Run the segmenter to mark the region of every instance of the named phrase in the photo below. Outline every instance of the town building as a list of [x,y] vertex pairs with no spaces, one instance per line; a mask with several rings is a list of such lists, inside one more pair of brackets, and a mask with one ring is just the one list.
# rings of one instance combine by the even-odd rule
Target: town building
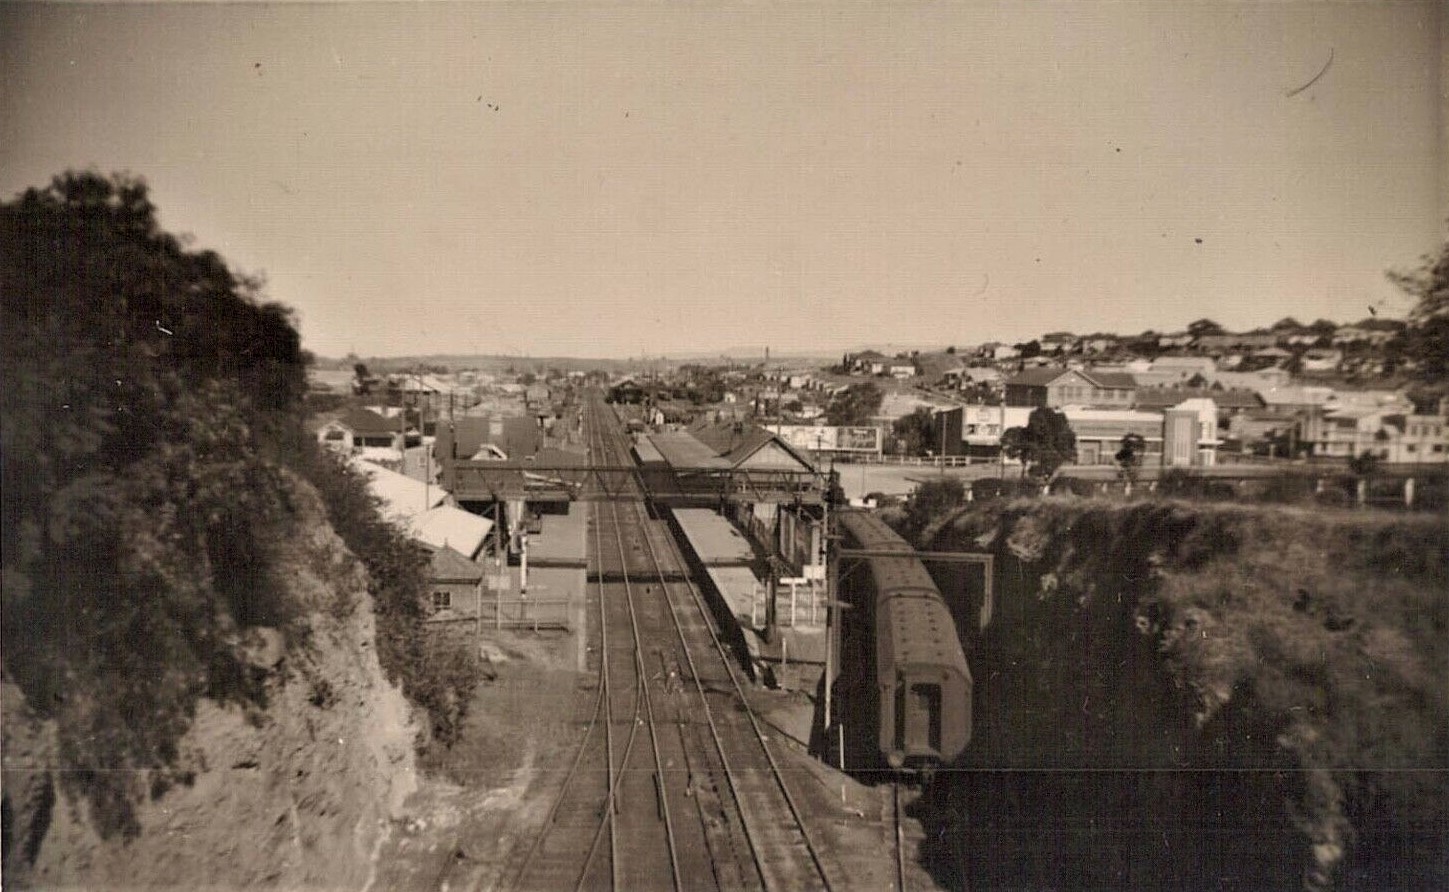
[[1137,385],[1132,375],[1121,372],[1105,372],[1094,370],[1050,367],[1026,370],[1005,381],[1005,401],[1008,406],[1058,408],[1070,405],[1129,409],[1133,404]]

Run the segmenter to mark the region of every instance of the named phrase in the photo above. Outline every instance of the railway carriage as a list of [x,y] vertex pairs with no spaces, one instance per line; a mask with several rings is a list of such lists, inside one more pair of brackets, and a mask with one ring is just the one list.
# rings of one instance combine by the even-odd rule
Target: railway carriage
[[855,609],[845,643],[848,695],[858,705],[853,714],[872,723],[870,747],[881,761],[895,770],[928,771],[953,761],[970,741],[972,729],[972,678],[947,604],[913,549],[882,521],[864,512],[844,512],[839,516],[847,548],[875,551],[898,551],[901,555],[862,558],[857,566],[842,567],[842,593]]

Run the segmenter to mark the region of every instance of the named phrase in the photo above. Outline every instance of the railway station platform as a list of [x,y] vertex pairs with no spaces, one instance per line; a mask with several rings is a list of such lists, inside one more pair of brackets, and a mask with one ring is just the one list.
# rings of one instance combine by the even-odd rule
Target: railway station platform
[[765,638],[767,585],[754,568],[755,556],[748,539],[726,519],[709,509],[678,509],[674,511],[675,526],[682,532],[691,561],[707,580],[706,595],[717,602],[716,613],[731,616],[748,655],[755,678],[765,679],[782,688],[813,693],[824,670],[826,642],[825,627],[826,614],[823,593],[808,585],[778,584],[776,599],[776,633],[769,641]]

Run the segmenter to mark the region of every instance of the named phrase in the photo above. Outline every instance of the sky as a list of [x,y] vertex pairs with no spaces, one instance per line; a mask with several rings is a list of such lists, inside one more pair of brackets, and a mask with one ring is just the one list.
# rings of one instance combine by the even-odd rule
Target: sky
[[1435,3],[1208,3],[714,4],[503,3],[271,5],[0,5],[0,194],[5,200],[69,167],[131,172],[148,181],[164,227],[221,253],[238,271],[266,274],[268,297],[295,308],[306,348],[324,357],[486,353],[591,357],[702,354],[724,350],[831,351],[886,344],[926,348],[1029,339],[1048,331],[1174,331],[1203,316],[1239,330],[1292,317],[1354,322],[1374,312],[1400,316],[1410,304],[1385,278],[1386,269],[1410,269],[1443,244],[1447,187],[1440,13]]

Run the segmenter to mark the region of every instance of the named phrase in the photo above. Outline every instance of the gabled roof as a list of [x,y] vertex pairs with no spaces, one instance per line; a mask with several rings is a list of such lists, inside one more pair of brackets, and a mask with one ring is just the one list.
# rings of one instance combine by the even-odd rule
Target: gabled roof
[[481,580],[483,573],[482,567],[449,546],[444,546],[433,553],[430,565],[430,579],[436,582],[475,582]]
[[1006,380],[1006,386],[1047,386],[1071,371],[1060,367],[1044,367],[1040,368],[1027,369]]
[[1099,387],[1113,389],[1129,389],[1137,387],[1136,380],[1130,373],[1093,370],[1081,370],[1082,374]]
[[338,419],[337,423],[348,428],[356,434],[375,436],[400,433],[399,422],[385,418],[379,414],[364,408],[354,406],[346,409]]
[[493,525],[492,521],[460,508],[442,505],[413,516],[408,526],[411,537],[433,549],[444,549],[455,550],[466,558],[477,555]]

